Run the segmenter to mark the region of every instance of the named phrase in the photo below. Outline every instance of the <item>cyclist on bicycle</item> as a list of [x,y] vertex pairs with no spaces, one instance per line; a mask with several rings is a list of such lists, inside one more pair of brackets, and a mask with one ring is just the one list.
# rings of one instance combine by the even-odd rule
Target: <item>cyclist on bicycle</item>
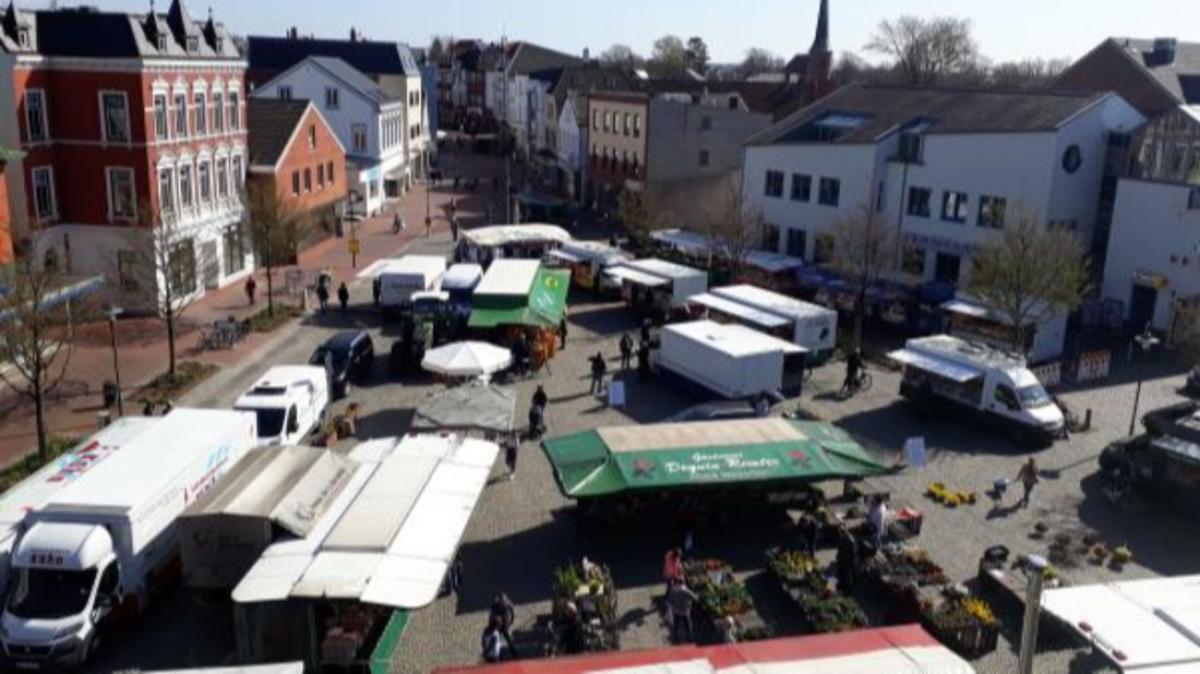
[[856,348],[849,355],[847,359],[846,374],[843,386],[843,390],[852,392],[858,389],[860,383],[860,379],[864,366],[861,350]]

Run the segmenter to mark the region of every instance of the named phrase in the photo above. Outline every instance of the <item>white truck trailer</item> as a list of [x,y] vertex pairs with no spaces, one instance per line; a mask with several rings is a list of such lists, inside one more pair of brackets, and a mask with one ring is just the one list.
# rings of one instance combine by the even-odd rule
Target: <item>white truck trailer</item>
[[152,588],[159,588],[178,567],[179,548],[175,525],[178,515],[256,444],[256,422],[254,414],[220,410],[177,409],[114,446],[97,445],[77,453],[78,460],[66,470],[69,484],[47,497],[22,518],[10,558],[6,564],[7,595],[0,623],[0,646],[7,664],[19,670],[80,666],[96,648],[101,631],[147,606]]
[[705,320],[664,326],[661,335],[661,346],[657,355],[657,367],[708,391],[729,399],[750,398],[764,394],[791,393],[799,390],[802,385],[806,350],[790,342],[735,324],[723,324]]
[[714,288],[707,293],[694,296],[690,301],[727,316],[739,322],[792,342],[810,352],[810,364],[828,359],[836,348],[838,317],[836,311],[751,285],[741,284]]

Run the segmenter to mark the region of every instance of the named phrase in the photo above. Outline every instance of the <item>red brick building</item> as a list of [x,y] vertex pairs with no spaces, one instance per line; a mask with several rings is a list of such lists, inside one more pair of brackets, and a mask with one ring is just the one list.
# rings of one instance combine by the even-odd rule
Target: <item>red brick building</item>
[[[240,189],[246,170],[245,62],[224,27],[209,16],[206,21],[192,20],[181,0],[173,0],[166,13],[136,14],[102,12],[92,8],[29,11],[10,4],[0,21],[0,50],[6,63],[0,74],[0,128],[0,143],[19,147],[26,156],[10,165],[8,186],[18,248],[29,252],[36,260],[74,274],[105,274],[128,307],[146,299],[170,277],[178,294],[229,284],[251,271],[252,257],[242,234]],[[160,265],[151,251],[155,240],[168,239],[169,264]],[[162,223],[164,238],[151,235],[155,223]]]
[[318,220],[332,223],[337,205],[345,199],[347,190],[345,150],[323,116],[310,100],[251,99],[248,104],[247,117],[249,132],[249,181],[271,184],[280,199],[299,212],[309,213]]

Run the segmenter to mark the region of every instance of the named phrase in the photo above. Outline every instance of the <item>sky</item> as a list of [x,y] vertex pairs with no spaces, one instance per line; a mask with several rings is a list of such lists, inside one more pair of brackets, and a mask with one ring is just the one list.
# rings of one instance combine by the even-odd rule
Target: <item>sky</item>
[[[654,40],[664,34],[703,37],[715,62],[739,62],[748,48],[759,46],[786,57],[808,49],[812,41],[819,0],[601,0],[595,3],[572,0],[193,0],[186,3],[194,17],[202,17],[210,5],[217,18],[238,34],[283,34],[290,25],[321,37],[345,37],[353,25],[372,39],[405,41],[417,46],[427,45],[435,34],[498,40],[503,33],[577,55],[587,48],[595,55],[617,42],[648,55]],[[831,45],[835,52],[854,51],[877,61],[862,50],[880,21],[907,13],[922,16],[961,16],[969,19],[983,55],[997,61],[1031,58],[1077,58],[1108,36],[1176,37],[1184,41],[1200,41],[1200,0],[966,0],[831,0]],[[107,10],[145,11],[151,0],[85,0]],[[20,7],[46,6],[47,1],[17,0]],[[1179,27],[1191,27],[1193,34],[1178,34]],[[171,0],[158,0],[158,8],[163,11]],[[59,5],[80,4],[78,0],[60,0]]]

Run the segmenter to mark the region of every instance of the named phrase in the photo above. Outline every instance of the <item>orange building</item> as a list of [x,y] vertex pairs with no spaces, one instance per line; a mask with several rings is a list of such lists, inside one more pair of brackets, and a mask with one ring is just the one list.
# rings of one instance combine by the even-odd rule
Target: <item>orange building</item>
[[249,181],[271,183],[283,202],[296,211],[308,213],[332,227],[338,209],[347,194],[345,150],[317,107],[307,100],[252,99],[247,104],[249,135]]

